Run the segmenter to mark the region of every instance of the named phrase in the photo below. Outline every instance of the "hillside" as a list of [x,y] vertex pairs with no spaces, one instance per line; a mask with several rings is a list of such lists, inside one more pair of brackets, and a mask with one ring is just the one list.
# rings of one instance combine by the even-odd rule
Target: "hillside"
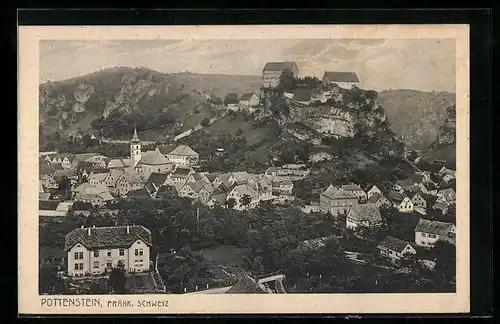
[[[222,98],[229,92],[234,91],[240,95],[245,92],[254,91],[258,89],[261,79],[257,76],[217,75],[206,75],[187,73],[165,74],[144,68],[117,67],[99,71],[86,75],[62,81],[40,84],[39,109],[41,131],[43,135],[58,131],[64,136],[77,132],[81,132],[93,128],[92,121],[116,113],[129,115],[139,112],[147,118],[152,116],[170,118],[170,123],[164,122],[157,125],[138,125],[141,131],[155,129],[154,136],[165,132],[157,129],[168,126],[166,130],[172,132],[184,130],[197,124],[206,117],[214,116],[219,107],[205,104],[212,95]],[[136,124],[140,124],[139,117],[133,115],[132,121]],[[124,129],[123,135],[129,131]],[[174,118],[175,123],[171,122]]]
[[377,99],[384,108],[392,129],[398,137],[402,139],[404,143],[413,148],[419,149],[427,147],[438,139],[439,129],[444,123],[446,118],[446,108],[455,105],[455,94],[446,92],[427,92],[402,89],[397,90],[389,90],[380,92]]

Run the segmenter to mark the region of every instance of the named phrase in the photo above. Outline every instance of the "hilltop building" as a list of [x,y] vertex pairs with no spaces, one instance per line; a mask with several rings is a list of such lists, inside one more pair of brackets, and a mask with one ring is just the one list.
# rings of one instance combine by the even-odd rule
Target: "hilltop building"
[[268,62],[264,67],[262,74],[262,81],[261,83],[263,88],[275,88],[279,83],[282,72],[286,69],[290,70],[297,78],[299,71],[296,62]]
[[325,85],[336,84],[342,88],[350,88],[355,85],[357,86],[359,84],[359,80],[355,72],[347,72],[329,71],[325,71],[323,76],[322,81]]

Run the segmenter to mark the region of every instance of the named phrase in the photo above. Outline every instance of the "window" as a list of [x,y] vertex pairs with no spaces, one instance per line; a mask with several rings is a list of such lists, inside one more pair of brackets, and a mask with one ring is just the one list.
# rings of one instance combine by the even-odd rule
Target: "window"
[[99,257],[99,251],[94,251],[93,254],[94,257]]
[[93,268],[99,268],[99,261],[94,261],[93,266]]
[[107,262],[106,265],[107,268],[110,269],[112,268],[112,262]]
[[124,256],[124,249],[119,249],[119,256]]
[[78,263],[75,263],[74,268],[74,270],[78,270],[79,268],[79,267]]
[[107,250],[107,256],[110,257],[111,257],[111,250]]
[[79,259],[83,259],[83,252],[79,252]]
[[79,263],[79,270],[83,270],[83,263]]
[[136,249],[135,250],[135,256],[137,256],[138,255],[138,251],[140,250]]
[[79,259],[79,254],[80,253],[76,252],[74,254],[74,259]]
[[138,253],[139,251],[139,255],[141,255],[142,257],[143,253],[143,249],[139,249]]

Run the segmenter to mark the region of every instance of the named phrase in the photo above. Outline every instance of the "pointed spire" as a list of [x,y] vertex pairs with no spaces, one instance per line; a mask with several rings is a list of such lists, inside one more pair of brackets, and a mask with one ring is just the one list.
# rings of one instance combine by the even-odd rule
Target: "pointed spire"
[[132,142],[140,142],[139,138],[138,137],[136,127],[134,127],[134,133],[133,137]]

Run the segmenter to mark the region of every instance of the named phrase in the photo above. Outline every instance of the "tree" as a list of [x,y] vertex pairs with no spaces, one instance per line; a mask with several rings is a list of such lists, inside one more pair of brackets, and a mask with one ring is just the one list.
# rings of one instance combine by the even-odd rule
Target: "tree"
[[224,103],[225,105],[238,103],[239,98],[237,93],[233,92],[229,92],[226,96],[224,100]]
[[221,105],[223,102],[221,98],[213,94],[211,94],[209,101],[216,105]]
[[209,118],[205,117],[201,122],[200,125],[204,127],[208,126],[210,122]]
[[246,207],[250,206],[250,205],[252,201],[251,197],[247,194],[243,194],[240,198],[240,200],[239,201],[242,206]]
[[234,208],[234,207],[236,204],[237,203],[235,199],[234,198],[230,198],[226,200],[225,205],[230,209]]
[[452,244],[446,241],[439,240],[431,250],[436,259],[436,264],[434,269],[437,274],[439,279],[449,282],[454,280],[456,273],[456,247]]
[[293,73],[290,69],[284,69],[281,74],[280,76],[279,83],[279,87],[285,91],[290,90],[292,90],[296,88],[296,81],[295,77]]
[[112,269],[112,270],[108,279],[108,284],[111,288],[113,292],[118,294],[122,294],[126,292],[125,286],[126,282],[125,269],[124,265],[122,261],[119,261],[116,267]]
[[68,197],[70,197],[71,193],[71,182],[69,178],[65,176],[61,178],[58,183],[58,190],[64,195]]

